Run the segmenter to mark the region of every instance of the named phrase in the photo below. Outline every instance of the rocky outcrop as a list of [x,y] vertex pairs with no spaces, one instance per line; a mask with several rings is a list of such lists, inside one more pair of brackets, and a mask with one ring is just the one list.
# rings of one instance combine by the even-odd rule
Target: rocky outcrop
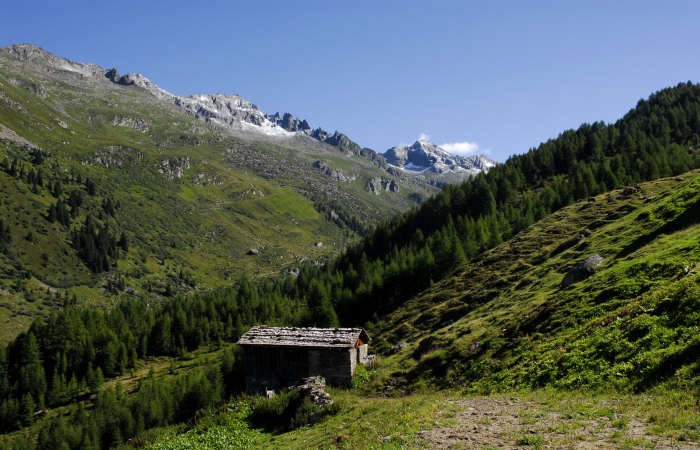
[[112,68],[105,73],[105,77],[111,81],[115,83],[119,83],[120,79],[118,72],[116,68]]
[[110,124],[114,126],[129,128],[142,132],[145,132],[149,130],[149,127],[146,121],[140,118],[124,117],[120,116],[116,116],[111,120]]
[[561,288],[566,288],[572,284],[583,280],[591,276],[602,263],[604,259],[598,254],[594,254],[577,264],[566,274],[561,283]]
[[333,135],[326,137],[323,141],[333,146],[338,147],[342,151],[354,154],[359,155],[362,150],[360,146],[348,138],[345,134],[335,131]]
[[402,174],[400,170],[395,167],[391,166],[390,166],[386,168],[387,173],[392,176],[395,177],[400,177]]
[[376,195],[383,191],[388,192],[399,192],[400,188],[398,182],[394,179],[388,179],[380,177],[375,177],[370,179],[369,179],[366,186],[366,190]]
[[278,112],[273,115],[266,115],[266,118],[284,129],[291,132],[302,131],[306,131],[311,129],[311,128],[306,120],[301,120],[296,118],[290,113],[285,113],[281,116],[279,112]]
[[21,136],[20,137],[17,133],[1,124],[0,125],[0,141],[7,142],[26,148],[35,150],[40,148],[37,145]]
[[347,182],[352,181],[356,179],[356,175],[347,176],[339,169],[332,169],[328,167],[321,161],[317,159],[311,166],[321,171],[325,175],[337,181],[343,182]]
[[7,96],[4,92],[0,91],[0,103],[7,105],[11,109],[15,111],[23,113],[27,113],[26,108],[20,103],[15,101],[11,98]]
[[196,184],[201,186],[216,185],[222,185],[223,181],[215,175],[199,172],[195,177],[193,181]]
[[290,390],[294,389],[299,391],[302,397],[307,398],[314,404],[320,406],[324,406],[334,403],[331,397],[325,390],[326,382],[324,378],[320,376],[313,376],[302,379],[297,385],[288,387]]
[[366,186],[366,190],[378,196],[382,189],[381,186],[382,179],[378,177],[374,177],[374,178],[369,179]]
[[180,179],[184,174],[184,170],[191,168],[189,157],[174,157],[160,162],[159,172],[165,175],[169,180]]
[[97,151],[92,155],[86,158],[82,161],[82,165],[100,166],[108,168],[120,168],[133,163],[143,160],[145,153],[130,147],[116,145],[102,148]]

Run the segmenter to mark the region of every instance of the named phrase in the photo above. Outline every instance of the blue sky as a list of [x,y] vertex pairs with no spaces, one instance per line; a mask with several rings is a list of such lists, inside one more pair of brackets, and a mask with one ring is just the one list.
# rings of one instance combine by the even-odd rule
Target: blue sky
[[700,79],[700,48],[697,32],[700,21],[700,1],[628,1],[416,2],[254,1],[82,2],[25,1],[4,3],[0,12],[0,46],[28,41],[69,59],[117,68],[120,73],[141,72],[165,89],[183,95],[195,93],[237,93],[254,102],[265,112],[288,111],[316,126],[344,132],[361,145],[382,151],[393,145],[412,143],[422,133],[438,144],[459,143],[454,149],[485,151],[500,162],[513,153],[521,153],[568,128],[597,120],[614,121],[655,90],[681,82]]

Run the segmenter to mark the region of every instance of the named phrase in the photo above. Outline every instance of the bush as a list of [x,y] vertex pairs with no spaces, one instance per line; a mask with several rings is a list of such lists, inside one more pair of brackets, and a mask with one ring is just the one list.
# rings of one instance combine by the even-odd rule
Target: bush
[[279,430],[292,429],[315,423],[327,415],[337,414],[339,407],[336,403],[324,406],[315,405],[309,398],[302,396],[298,390],[283,391],[272,398],[263,398],[254,404],[250,417],[252,425],[269,430]]
[[352,379],[352,388],[358,388],[367,383],[370,379],[371,373],[365,366],[360,364],[356,366],[355,373]]
[[295,390],[283,391],[271,398],[261,398],[254,406],[250,416],[250,420],[253,425],[267,429],[273,429],[282,427],[287,424],[290,424],[292,417],[302,402],[299,391]]

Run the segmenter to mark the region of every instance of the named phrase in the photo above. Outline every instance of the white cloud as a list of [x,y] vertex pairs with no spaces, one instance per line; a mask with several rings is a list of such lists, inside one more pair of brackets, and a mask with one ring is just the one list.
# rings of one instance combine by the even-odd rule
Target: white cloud
[[426,133],[422,132],[418,138],[419,141],[430,141],[430,136]]
[[464,141],[462,142],[457,142],[441,144],[440,147],[445,150],[453,154],[462,156],[466,156],[476,154],[480,150],[478,144],[473,142]]

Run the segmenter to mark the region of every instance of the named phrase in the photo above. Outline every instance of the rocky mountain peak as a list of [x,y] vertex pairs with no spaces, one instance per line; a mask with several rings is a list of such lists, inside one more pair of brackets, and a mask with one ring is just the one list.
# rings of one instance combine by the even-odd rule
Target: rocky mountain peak
[[9,53],[14,57],[20,60],[25,61],[29,61],[38,58],[58,58],[53,55],[45,50],[35,45],[28,43],[21,44],[15,44],[8,47]]
[[6,47],[0,48],[0,51],[4,51],[11,58],[34,65],[38,67],[47,68],[59,72],[70,72],[85,77],[97,77],[104,74],[104,69],[94,64],[87,64],[78,62],[74,62],[67,59],[58,57],[40,47],[27,43],[22,44],[16,44]]
[[383,155],[385,160],[391,165],[401,169],[405,172],[415,174],[420,173],[445,174],[458,175],[458,179],[464,179],[482,171],[488,171],[496,163],[482,155],[466,156],[453,155],[442,148],[425,139],[420,139],[410,146],[398,146],[388,149]]

